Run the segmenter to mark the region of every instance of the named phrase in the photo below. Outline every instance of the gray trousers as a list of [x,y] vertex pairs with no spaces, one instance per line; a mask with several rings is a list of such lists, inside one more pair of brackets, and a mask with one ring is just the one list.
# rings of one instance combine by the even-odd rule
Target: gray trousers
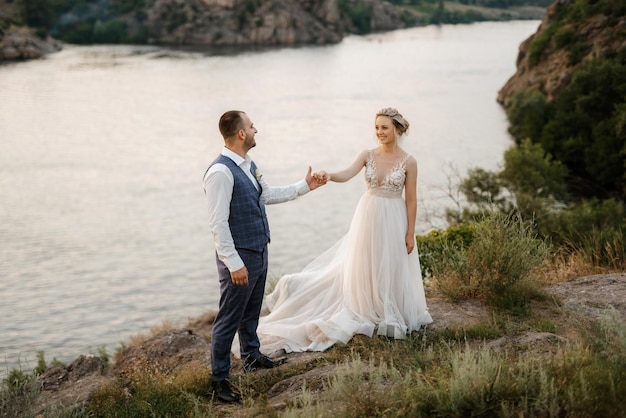
[[237,286],[232,284],[230,272],[223,262],[216,256],[218,274],[220,285],[220,294],[219,309],[212,329],[212,381],[221,381],[228,377],[231,364],[230,354],[235,332],[239,335],[241,358],[249,356],[256,359],[259,355],[260,343],[256,332],[263,299],[268,268],[267,245],[262,252],[237,249],[248,271],[248,286]]

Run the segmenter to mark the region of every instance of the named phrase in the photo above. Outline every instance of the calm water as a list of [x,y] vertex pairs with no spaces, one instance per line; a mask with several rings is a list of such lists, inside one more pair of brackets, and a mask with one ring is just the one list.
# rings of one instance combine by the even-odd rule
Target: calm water
[[[466,172],[469,167],[498,168],[504,151],[511,143],[504,113],[495,100],[497,92],[514,72],[518,45],[538,28],[537,21],[418,28],[364,37],[349,37],[338,45],[224,54],[129,46],[68,47],[44,60],[0,66],[0,376],[18,365],[27,370],[35,365],[36,351],[44,350],[47,358],[70,362],[81,353],[97,353],[101,346],[111,353],[131,336],[167,320],[183,322],[216,306],[218,297],[213,245],[206,219],[201,179],[207,164],[218,154],[223,143],[217,131],[217,119],[230,108],[246,110],[259,130],[256,148],[250,152],[271,184],[288,184],[303,177],[307,168],[334,170],[349,164],[361,149],[375,146],[373,126],[375,112],[382,107],[396,106],[412,124],[403,147],[416,156],[419,166],[419,233],[442,225],[441,212],[451,202],[444,194],[452,171]],[[270,248],[270,278],[301,268],[346,232],[350,218],[364,187],[362,175],[345,184],[331,184],[297,201],[267,208],[274,238]]]

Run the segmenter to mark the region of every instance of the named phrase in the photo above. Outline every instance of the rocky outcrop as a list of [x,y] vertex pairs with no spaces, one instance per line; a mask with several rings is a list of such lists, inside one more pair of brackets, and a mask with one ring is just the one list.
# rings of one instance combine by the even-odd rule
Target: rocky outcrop
[[374,2],[372,5],[372,10],[370,24],[370,30],[373,32],[380,32],[393,30],[403,28],[406,26],[400,15],[399,9],[390,3],[386,2]]
[[[148,42],[158,44],[213,45],[283,45],[336,43],[341,40],[343,31],[340,21],[336,0],[282,0],[260,1],[214,0],[156,0],[145,12],[147,18],[140,24],[151,34]],[[126,17],[131,30],[140,28],[135,20],[133,14]]]
[[548,101],[552,101],[569,82],[573,71],[587,61],[610,55],[626,47],[626,16],[608,16],[601,13],[580,19],[568,19],[568,8],[581,7],[575,0],[555,0],[549,8],[536,32],[520,45],[516,63],[517,70],[498,93],[497,101],[507,108],[513,94],[518,91],[528,89],[538,89],[546,95]]
[[[148,9],[144,10],[147,17],[140,25],[151,34],[149,42],[157,44],[214,45],[277,45],[324,44],[340,42],[345,33],[355,32],[350,20],[340,12],[337,0],[272,0],[268,1],[214,0],[156,0]],[[371,8],[369,27],[372,32],[387,31],[405,27],[398,7],[388,2],[370,1],[366,7]],[[136,14],[129,14],[126,18],[131,30],[139,30],[140,26],[135,20]]]
[[[136,44],[210,46],[238,46],[328,44],[340,42],[346,34],[380,32],[404,28],[408,25],[421,25],[428,21],[428,14],[411,6],[376,0],[153,0],[149,2],[136,2],[133,9],[121,11],[109,2],[89,2],[83,7],[74,7],[55,16],[51,34],[61,39],[76,39],[88,43],[127,43]],[[34,36],[27,41],[12,42],[16,39],[10,36],[3,59],[21,59],[36,58],[60,47],[51,41],[46,45]],[[13,23],[20,21],[15,1],[0,0],[0,38],[2,34],[3,21]],[[500,14],[492,14],[493,20],[501,20]],[[464,13],[474,6],[465,6]]]
[[68,367],[58,366],[53,366],[38,378],[41,391],[35,408],[37,416],[48,410],[58,410],[63,408],[69,411],[74,409],[79,410],[82,405],[89,401],[97,389],[111,379],[103,374],[107,364],[99,357],[91,355],[81,355],[72,362]]
[[43,40],[34,35],[30,29],[16,26],[11,26],[5,30],[0,30],[0,62],[14,60],[22,60],[39,58],[50,53],[59,51],[61,47],[58,42],[51,40]]

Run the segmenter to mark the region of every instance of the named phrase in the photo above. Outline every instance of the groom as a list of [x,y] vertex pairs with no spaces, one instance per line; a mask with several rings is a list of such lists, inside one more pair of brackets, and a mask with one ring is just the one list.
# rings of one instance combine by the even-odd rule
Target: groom
[[212,388],[214,397],[225,402],[238,402],[241,396],[234,391],[228,380],[231,348],[235,334],[239,334],[241,357],[246,371],[274,367],[278,364],[259,352],[260,343],[256,332],[263,298],[268,266],[267,245],[270,241],[270,233],[264,205],[289,201],[317,188],[326,182],[313,179],[310,166],[304,180],[289,186],[270,187],[246,152],[256,146],[255,135],[258,131],[246,113],[241,111],[228,111],[222,115],[219,121],[219,130],[224,139],[224,147],[220,155],[212,162],[203,178],[210,225],[215,244],[217,268],[220,285],[219,309],[213,326],[212,337]]

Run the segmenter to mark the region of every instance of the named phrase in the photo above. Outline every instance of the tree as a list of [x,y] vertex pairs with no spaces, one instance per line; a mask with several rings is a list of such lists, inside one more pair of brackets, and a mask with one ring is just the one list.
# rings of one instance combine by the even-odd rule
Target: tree
[[[570,172],[570,190],[580,197],[598,197],[603,198],[611,196],[624,200],[626,165],[626,133],[623,128],[626,113],[626,51],[623,57],[593,60],[573,73],[570,85],[558,95],[554,103],[554,112],[543,129],[539,141],[544,149],[567,166]],[[529,130],[533,128],[517,128]]]
[[54,15],[51,7],[48,1],[44,0],[19,0],[18,7],[19,5],[20,16],[23,22],[28,26],[41,29],[48,30],[54,21]]

